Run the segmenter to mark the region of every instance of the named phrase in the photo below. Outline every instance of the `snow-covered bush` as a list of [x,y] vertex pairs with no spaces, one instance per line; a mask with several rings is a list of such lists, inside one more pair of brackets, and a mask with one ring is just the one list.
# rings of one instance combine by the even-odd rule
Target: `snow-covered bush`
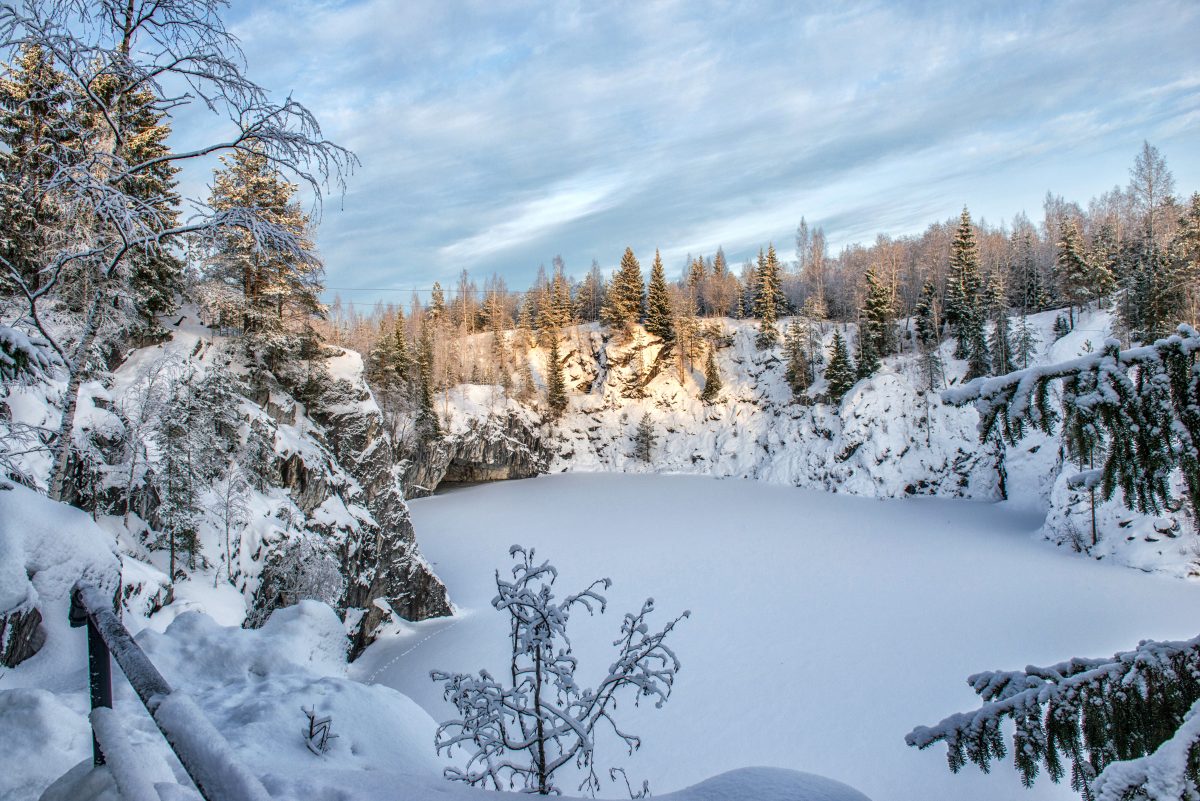
[[304,600],[315,600],[333,606],[337,605],[344,592],[346,580],[336,559],[321,544],[309,537],[297,537],[287,542],[277,559],[269,560],[263,572],[263,582],[259,589],[259,601],[248,617],[248,625],[259,625],[276,609],[290,606]]
[[510,666],[511,686],[482,669],[478,675],[433,671],[431,678],[444,683],[444,697],[452,702],[462,717],[441,724],[436,739],[437,752],[466,751],[466,765],[446,768],[446,777],[471,784],[545,794],[562,792],[555,782],[555,772],[572,763],[586,772],[579,789],[594,793],[600,788],[594,757],[597,729],[602,722],[632,753],[640,744],[639,738],[620,729],[613,716],[619,694],[628,688],[634,692],[634,704],[647,697],[660,707],[669,697],[681,663],[664,641],[679,621],[690,614],[686,611],[652,634],[645,618],[654,610],[653,599],[648,599],[637,614],[625,614],[617,641],[618,654],[604,678],[592,689],[580,687],[574,678],[578,664],[566,631],[571,611],[578,606],[590,613],[605,611],[606,599],[598,590],[612,585],[610,579],[599,579],[580,592],[557,601],[553,588],[558,572],[548,561],[534,562],[534,550],[514,545],[509,552],[518,562],[512,569],[513,581],[506,581],[496,572],[497,595],[492,606],[510,616],[512,650]]

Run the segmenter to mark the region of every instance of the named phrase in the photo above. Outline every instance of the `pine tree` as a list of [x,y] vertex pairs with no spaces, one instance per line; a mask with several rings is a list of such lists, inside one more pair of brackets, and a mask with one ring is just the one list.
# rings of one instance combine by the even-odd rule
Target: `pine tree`
[[825,378],[827,382],[829,399],[833,403],[839,403],[845,395],[856,383],[856,373],[845,342],[840,330],[835,329],[833,342],[830,349],[830,358],[825,371]]
[[558,337],[553,335],[547,360],[547,405],[553,418],[560,416],[567,406],[567,399],[565,385],[562,374],[561,362]]
[[634,457],[644,462],[653,462],[653,454],[657,438],[652,420],[648,412],[643,414],[635,432],[633,440],[634,446]]
[[609,327],[626,335],[630,332],[632,325],[640,321],[642,315],[644,286],[639,262],[634,255],[632,249],[626,248],[619,268],[608,290],[602,315],[603,320]]
[[715,346],[709,346],[705,366],[705,384],[699,399],[706,405],[716,402],[722,387],[719,370],[715,357]]
[[660,338],[666,346],[672,345],[676,337],[673,321],[673,312],[660,253],[656,250],[647,292],[645,329],[649,334]]
[[1067,219],[1062,223],[1057,250],[1056,269],[1057,267],[1060,296],[1068,303],[1069,325],[1074,328],[1076,306],[1081,307],[1086,302],[1092,275],[1092,271],[1086,259],[1084,246],[1076,219]]

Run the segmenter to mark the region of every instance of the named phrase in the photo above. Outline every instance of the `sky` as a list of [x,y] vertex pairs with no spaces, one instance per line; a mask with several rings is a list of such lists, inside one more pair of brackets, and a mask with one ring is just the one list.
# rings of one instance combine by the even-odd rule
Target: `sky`
[[[1181,193],[1200,190],[1200,4],[1192,0],[1039,3],[635,2],[423,2],[419,0],[258,0],[234,5],[228,20],[244,46],[251,78],[282,96],[289,93],[314,111],[329,138],[352,149],[361,161],[345,193],[327,196],[316,241],[326,265],[327,296],[368,307],[377,300],[407,302],[411,289],[453,284],[464,267],[480,284],[495,271],[514,289],[526,289],[539,266],[561,253],[570,274],[582,276],[595,258],[605,269],[615,266],[627,245],[648,265],[658,247],[671,275],[681,272],[688,254],[710,254],[721,245],[735,265],[770,241],[789,259],[800,217],[824,229],[831,247],[912,233],[969,209],[995,225],[1023,211],[1038,221],[1047,190],[1080,202],[1127,181],[1129,168],[1144,139],[1163,152]],[[209,174],[185,176],[185,190],[201,191]]]

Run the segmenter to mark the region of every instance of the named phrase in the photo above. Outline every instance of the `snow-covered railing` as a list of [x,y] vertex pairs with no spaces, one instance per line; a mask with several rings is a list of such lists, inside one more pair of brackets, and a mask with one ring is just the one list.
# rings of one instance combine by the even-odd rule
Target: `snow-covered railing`
[[[208,801],[270,801],[269,795],[259,780],[237,760],[230,745],[189,696],[173,689],[134,640],[115,613],[111,599],[95,587],[80,582],[73,588],[70,621],[73,627],[87,626],[91,703],[92,709],[113,708],[110,654],[127,678],[202,796]],[[119,786],[138,784],[137,765],[113,764],[110,768]],[[101,742],[113,739],[108,737],[97,738],[94,728],[93,747],[94,765],[105,765],[106,757]],[[92,715],[94,727],[97,720],[112,722],[109,712]],[[121,759],[113,752],[114,764]]]

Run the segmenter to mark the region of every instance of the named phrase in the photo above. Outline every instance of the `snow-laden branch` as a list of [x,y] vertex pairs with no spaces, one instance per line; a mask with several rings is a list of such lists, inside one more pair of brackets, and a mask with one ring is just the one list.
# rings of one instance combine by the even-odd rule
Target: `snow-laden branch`
[[[970,760],[987,773],[992,762],[1007,754],[1001,724],[1006,718],[1014,724],[1012,743],[1014,764],[1026,786],[1031,785],[1042,767],[1054,782],[1061,781],[1069,764],[1072,786],[1086,798],[1124,799],[1128,790],[1150,782],[1195,783],[1200,776],[1193,749],[1200,731],[1191,712],[1200,697],[1200,637],[1184,641],[1164,642],[1144,641],[1135,649],[1102,659],[1073,659],[1046,667],[1028,666],[1022,671],[992,671],[971,675],[967,681],[983,702],[978,710],[951,715],[932,727],[917,727],[905,737],[907,744],[923,749],[944,741],[950,770],[957,772]],[[1107,786],[1106,795],[1092,795]]]
[[1015,444],[1031,427],[1052,435],[1061,416],[1052,404],[1050,388],[1055,381],[1063,383],[1062,405],[1074,428],[1069,433],[1096,444],[1095,438],[1102,436],[1107,446],[1102,467],[1071,479],[1076,485],[1100,489],[1106,500],[1120,487],[1127,506],[1142,513],[1157,513],[1174,505],[1169,478],[1172,469],[1182,470],[1195,512],[1200,493],[1200,336],[1190,325],[1180,325],[1178,333],[1145,346],[1121,350],[1117,341],[1109,339],[1100,351],[1057,364],[1033,367],[996,377],[979,379],[943,392],[943,399],[954,405],[974,404],[980,415],[980,440],[987,440],[998,427],[1006,440]]

